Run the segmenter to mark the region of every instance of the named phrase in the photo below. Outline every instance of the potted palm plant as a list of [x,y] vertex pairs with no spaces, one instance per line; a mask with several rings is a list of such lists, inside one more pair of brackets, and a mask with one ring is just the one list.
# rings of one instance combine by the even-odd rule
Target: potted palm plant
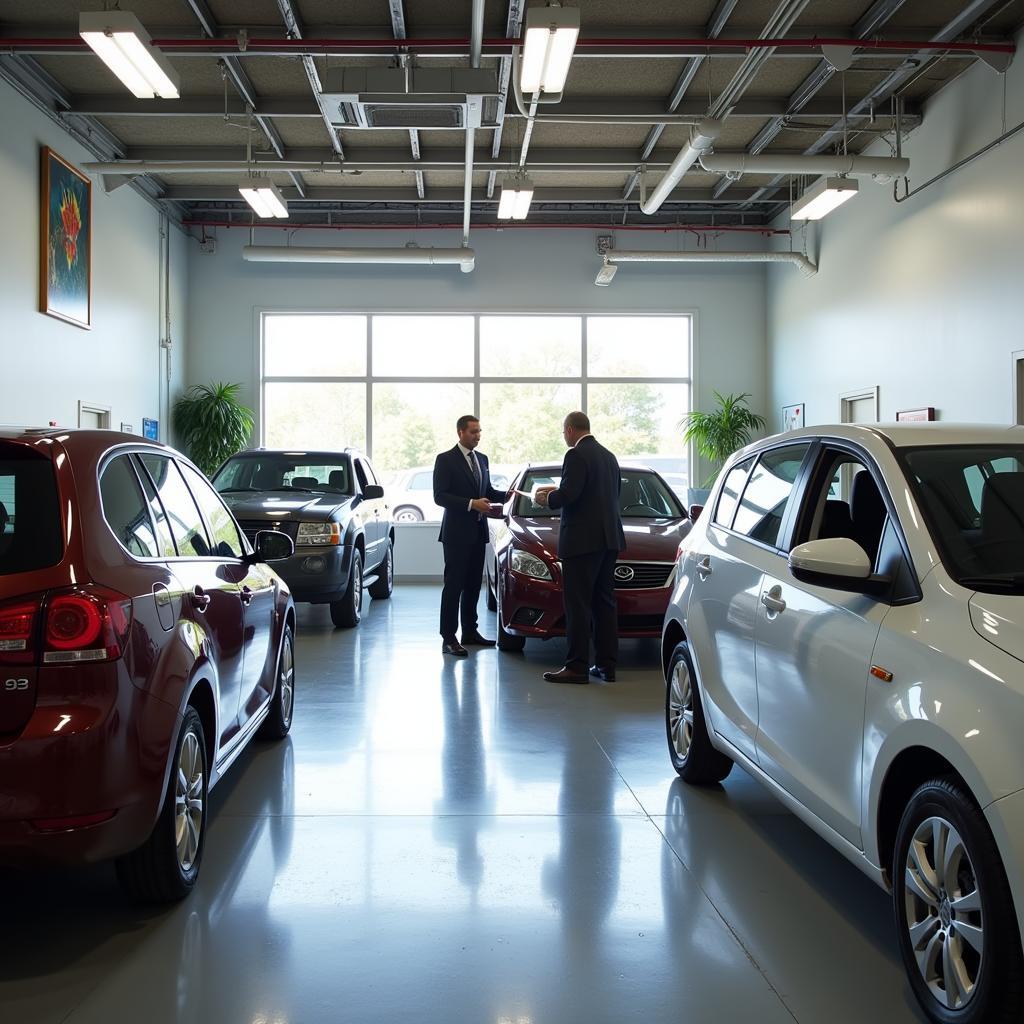
[[248,445],[254,423],[252,411],[238,401],[238,394],[241,384],[214,383],[210,385],[194,385],[175,403],[173,413],[174,427],[184,451],[207,476],[211,476],[225,459]]
[[704,485],[706,489],[710,487],[727,458],[735,451],[751,441],[753,432],[765,428],[765,418],[750,409],[746,401],[751,397],[749,393],[723,395],[714,391],[717,408],[710,412],[693,411],[687,414],[680,426],[685,426],[684,439],[687,443],[694,442],[701,457],[713,463],[714,468]]

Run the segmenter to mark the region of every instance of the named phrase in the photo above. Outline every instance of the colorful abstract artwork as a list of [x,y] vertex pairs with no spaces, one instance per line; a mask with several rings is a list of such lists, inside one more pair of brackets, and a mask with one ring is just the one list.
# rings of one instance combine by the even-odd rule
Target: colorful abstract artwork
[[91,184],[88,178],[46,146],[42,147],[40,297],[40,311],[86,329],[91,326]]

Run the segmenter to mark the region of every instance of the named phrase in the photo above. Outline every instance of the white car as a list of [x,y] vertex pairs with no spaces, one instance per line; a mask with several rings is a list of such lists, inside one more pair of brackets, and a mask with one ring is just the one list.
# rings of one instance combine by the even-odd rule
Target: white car
[[891,890],[901,952],[913,992],[931,1020],[975,1024],[1024,1020],[1024,741],[1024,427],[900,424],[896,425],[817,427],[768,438],[745,448],[729,459],[691,533],[680,545],[678,579],[664,622],[662,645],[666,681],[666,725],[670,757],[678,775],[692,784],[722,781],[736,762],[761,781],[810,826],[882,886]]
[[[420,466],[402,472],[394,479],[394,483],[386,489],[388,499],[393,509],[393,518],[396,523],[429,522],[439,522],[444,511],[433,502],[433,467]],[[511,474],[506,468],[492,465],[490,469],[491,485],[498,489],[507,487]]]

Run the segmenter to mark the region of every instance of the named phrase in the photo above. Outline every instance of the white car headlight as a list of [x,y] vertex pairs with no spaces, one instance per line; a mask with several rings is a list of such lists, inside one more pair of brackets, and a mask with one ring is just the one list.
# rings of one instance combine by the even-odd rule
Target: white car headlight
[[341,541],[341,532],[339,523],[320,522],[322,523],[300,523],[296,539],[296,546],[324,546],[339,545]]
[[515,571],[539,579],[552,579],[551,573],[546,563],[541,559],[527,552],[514,548],[511,555],[511,568]]

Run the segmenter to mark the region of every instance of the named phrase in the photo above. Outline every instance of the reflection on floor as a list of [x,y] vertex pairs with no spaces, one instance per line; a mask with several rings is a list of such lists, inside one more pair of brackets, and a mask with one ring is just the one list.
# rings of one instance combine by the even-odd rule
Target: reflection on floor
[[[485,1024],[570,1024],[574,1022],[897,1022],[919,1020],[902,977],[887,897],[737,769],[722,787],[696,791],[675,780],[665,753],[661,683],[655,642],[624,642],[616,684],[565,687],[542,682],[541,671],[561,664],[564,643],[528,644],[525,656],[475,649],[465,660],[442,659],[436,628],[438,588],[403,586],[389,602],[372,602],[355,631],[334,630],[325,607],[299,606],[296,726],[287,742],[252,747],[212,796],[212,815],[201,884],[187,902],[164,912],[126,906],[108,869],[0,875],[4,923],[0,969],[0,1020],[20,1024],[142,1021],[146,1024],[327,1024],[401,1021]],[[482,615],[482,627],[493,636],[493,616]]]

